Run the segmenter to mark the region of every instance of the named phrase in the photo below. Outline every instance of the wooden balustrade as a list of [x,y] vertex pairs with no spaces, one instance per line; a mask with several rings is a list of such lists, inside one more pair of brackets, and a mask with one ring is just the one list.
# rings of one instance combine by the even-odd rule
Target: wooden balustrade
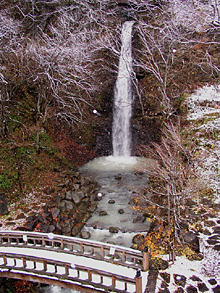
[[57,235],[49,233],[49,234],[37,232],[9,231],[0,231],[0,246],[13,246],[15,245],[25,247],[32,247],[38,249],[42,249],[60,251],[65,251],[65,253],[69,253],[77,255],[83,255],[90,258],[101,260],[108,262],[112,262],[128,267],[138,269],[143,269],[143,253],[140,251],[132,249],[104,243],[88,240],[65,236]]
[[[126,276],[123,276],[100,270],[78,265],[74,265],[63,261],[52,260],[39,257],[32,256],[28,256],[20,254],[0,253],[0,260],[2,257],[2,261],[0,263],[0,269],[11,271],[28,272],[28,277],[32,273],[36,278],[36,275],[42,275],[46,277],[57,278],[63,282],[77,282],[83,285],[87,285],[106,290],[117,292],[131,292],[142,293],[142,282],[141,277],[134,276],[134,278],[130,278]],[[87,278],[82,278],[80,277],[82,273],[87,273]],[[112,284],[107,284],[107,279]],[[97,282],[97,277],[99,278],[99,282]],[[40,263],[41,269],[39,266]]]

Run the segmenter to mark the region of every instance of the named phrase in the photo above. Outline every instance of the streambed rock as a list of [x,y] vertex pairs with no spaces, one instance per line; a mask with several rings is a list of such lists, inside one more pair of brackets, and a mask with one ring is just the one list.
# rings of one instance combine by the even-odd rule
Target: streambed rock
[[133,223],[143,223],[146,219],[146,217],[142,215],[138,215],[134,220],[133,218]]
[[121,180],[122,179],[122,175],[120,174],[118,174],[113,177],[117,180]]
[[100,211],[99,214],[99,216],[103,216],[107,215],[107,212],[105,211]]
[[119,227],[110,227],[109,230],[110,233],[118,233],[119,231]]
[[82,176],[79,172],[75,172],[71,170],[60,173],[63,182],[61,182],[53,189],[57,189],[49,203],[43,207],[43,211],[37,215],[33,215],[28,217],[24,226],[17,229],[19,230],[38,231],[47,233],[52,232],[55,234],[75,236],[79,233],[87,220],[91,217],[91,213],[96,210],[97,206],[95,199],[97,200],[100,187],[96,181],[89,177]]
[[89,239],[91,237],[91,233],[88,231],[81,231],[80,233],[80,237],[84,239]]
[[114,204],[115,202],[115,200],[111,199],[107,202],[110,204]]

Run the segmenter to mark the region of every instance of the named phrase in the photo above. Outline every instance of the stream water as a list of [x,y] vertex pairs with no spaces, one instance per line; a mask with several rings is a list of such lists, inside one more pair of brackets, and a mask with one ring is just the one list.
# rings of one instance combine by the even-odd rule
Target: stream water
[[[79,169],[85,175],[91,176],[98,182],[101,187],[100,191],[99,191],[101,199],[98,203],[98,207],[86,224],[82,230],[91,232],[91,239],[104,242],[114,242],[115,244],[130,247],[132,244],[132,238],[139,232],[144,232],[148,231],[150,225],[150,221],[139,222],[135,222],[135,220],[139,214],[134,208],[133,199],[138,196],[138,192],[147,184],[147,172],[139,172],[151,168],[153,162],[151,160],[138,157],[131,157],[127,158],[121,157],[103,157],[94,159]],[[119,228],[119,232],[117,233],[108,232],[110,227],[115,227]],[[108,213],[103,216],[99,216],[101,211]]]

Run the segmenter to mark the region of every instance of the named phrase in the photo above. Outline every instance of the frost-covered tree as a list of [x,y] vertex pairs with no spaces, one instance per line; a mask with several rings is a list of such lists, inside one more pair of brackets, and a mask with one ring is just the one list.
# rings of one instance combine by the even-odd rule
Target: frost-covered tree
[[160,143],[154,143],[149,146],[145,146],[139,150],[141,154],[156,160],[148,172],[149,176],[149,183],[145,191],[141,194],[141,198],[146,202],[146,205],[149,210],[156,207],[155,218],[164,223],[164,226],[168,226],[170,230],[170,241],[177,240],[180,244],[183,240],[182,234],[182,223],[186,220],[185,205],[188,199],[191,199],[193,193],[196,189],[196,186],[188,185],[188,180],[194,178],[195,175],[190,165],[191,161],[191,153],[185,148],[184,148],[179,129],[172,122],[165,125]]
[[[34,0],[36,1],[15,1],[5,9],[0,11],[0,15],[2,19],[0,31],[2,40],[1,45],[0,59],[2,67],[1,78],[6,85],[5,90],[9,101],[16,103],[18,95],[32,96],[34,101],[33,111],[38,131],[49,117],[55,117],[70,125],[81,122],[85,106],[92,103],[92,98],[100,87],[98,82],[99,76],[116,70],[116,64],[107,62],[106,54],[112,57],[119,55],[119,35],[120,31],[114,8],[111,14],[105,11],[108,3],[104,1],[51,1],[45,2]],[[116,24],[112,31],[108,28],[110,20]],[[27,25],[30,21],[32,25]]]
[[6,11],[1,11],[0,14],[0,133],[6,135],[8,131],[9,106],[10,98],[10,82],[8,77],[11,75],[10,68],[10,62],[8,65],[8,55],[12,56],[14,52],[15,52],[19,49],[19,45],[22,40],[22,36],[19,29],[20,27],[20,22],[15,20],[8,15]]
[[[220,45],[219,38],[219,31],[214,20],[213,4],[209,1],[193,1],[189,0],[185,1],[176,0],[174,1],[162,1],[163,3],[154,13],[152,17],[147,20],[141,17],[136,25],[136,34],[138,42],[135,48],[135,59],[134,64],[137,71],[145,72],[152,80],[151,85],[152,91],[157,92],[158,104],[158,110],[166,117],[170,117],[175,111],[175,104],[177,100],[184,92],[188,92],[187,84],[187,80],[181,82],[181,74],[186,76],[192,73],[195,80],[195,85],[199,80],[199,75],[205,74],[214,78],[219,75],[220,69],[220,65],[216,58],[212,56],[214,47]],[[140,83],[138,94],[142,105],[143,114],[145,107],[145,102],[151,98],[151,93],[148,88]],[[182,73],[188,71],[187,75]],[[189,79],[190,85],[192,79]],[[194,72],[198,72],[197,76]]]

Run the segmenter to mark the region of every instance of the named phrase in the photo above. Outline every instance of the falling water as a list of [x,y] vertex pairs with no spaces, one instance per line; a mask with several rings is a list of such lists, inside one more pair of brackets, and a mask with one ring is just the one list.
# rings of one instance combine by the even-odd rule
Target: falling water
[[112,134],[113,144],[113,157],[130,157],[130,142],[131,138],[130,129],[130,122],[132,110],[132,97],[131,84],[132,62],[132,48],[131,44],[132,38],[132,27],[134,23],[133,21],[128,21],[123,24],[121,37],[122,43],[120,58],[119,63],[118,74],[115,87],[114,98],[113,124]]

